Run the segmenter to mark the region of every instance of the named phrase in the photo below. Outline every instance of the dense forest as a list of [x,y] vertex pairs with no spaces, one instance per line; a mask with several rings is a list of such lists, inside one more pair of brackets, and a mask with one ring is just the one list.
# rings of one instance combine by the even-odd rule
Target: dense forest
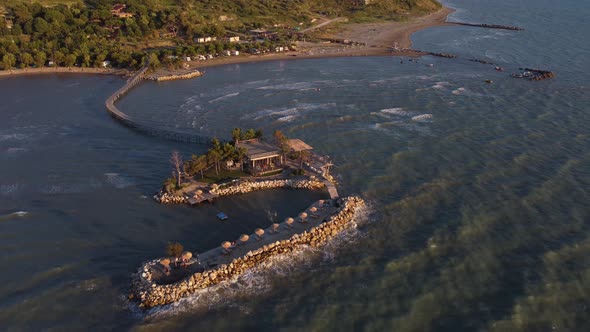
[[[50,65],[61,66],[101,67],[108,61],[113,67],[136,68],[142,64],[147,52],[155,53],[158,61],[164,64],[173,65],[178,62],[179,56],[218,53],[224,50],[251,48],[251,43],[228,43],[223,37],[259,28],[273,29],[282,32],[273,40],[267,41],[257,47],[270,47],[273,42],[285,43],[299,27],[308,25],[313,18],[320,16],[342,16],[381,19],[402,19],[408,16],[434,10],[441,6],[433,0],[374,0],[369,6],[358,0],[129,0],[47,1],[36,2],[10,0],[0,0],[0,69],[7,69]],[[218,37],[216,41],[205,44],[196,44],[196,38],[206,36]]]

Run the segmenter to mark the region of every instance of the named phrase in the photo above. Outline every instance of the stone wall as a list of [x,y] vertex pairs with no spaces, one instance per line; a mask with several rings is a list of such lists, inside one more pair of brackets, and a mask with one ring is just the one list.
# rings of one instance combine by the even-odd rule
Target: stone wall
[[[322,181],[309,179],[276,179],[274,180],[251,181],[241,180],[225,185],[215,186],[211,189],[211,193],[221,196],[226,196],[230,195],[247,193],[258,190],[277,188],[309,189],[311,190],[323,188],[325,185]],[[161,192],[153,197],[157,202],[164,204],[188,204],[189,195],[176,195],[164,192]]]
[[343,199],[340,209],[325,222],[302,233],[296,234],[288,239],[265,245],[258,249],[251,251],[227,264],[221,265],[213,269],[198,273],[176,283],[167,285],[159,285],[154,282],[150,271],[152,267],[158,264],[159,259],[150,261],[142,265],[133,277],[131,293],[130,297],[140,302],[140,307],[147,308],[174,302],[199,290],[240,276],[253,267],[260,266],[271,257],[282,254],[287,254],[297,250],[304,246],[319,247],[342,231],[354,225],[352,220],[357,209],[364,206],[364,201],[358,197],[348,197]]
[[212,193],[218,194],[220,196],[224,196],[247,193],[258,190],[277,188],[311,189],[310,190],[326,187],[322,181],[309,179],[301,179],[297,180],[293,179],[277,179],[275,180],[251,181],[241,181],[236,184],[227,186],[220,186],[215,189],[211,189]]

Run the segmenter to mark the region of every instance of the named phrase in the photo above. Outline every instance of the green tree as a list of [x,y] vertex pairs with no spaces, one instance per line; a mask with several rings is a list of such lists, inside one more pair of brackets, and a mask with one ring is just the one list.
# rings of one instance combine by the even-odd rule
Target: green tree
[[49,31],[50,27],[49,23],[47,21],[40,17],[38,17],[34,19],[33,24],[34,32],[36,32],[42,34],[43,34]]
[[219,175],[219,163],[221,160],[221,154],[218,150],[212,149],[210,149],[207,153],[207,159],[210,164],[214,165],[216,175]]
[[34,58],[34,62],[37,67],[43,67],[45,64],[47,60],[47,56],[45,52],[41,51],[39,51],[35,53]]
[[208,165],[207,164],[207,156],[205,155],[195,156],[197,155],[192,155],[191,160],[190,160],[186,162],[185,163],[183,167],[185,172],[186,173],[190,176],[194,176],[198,173],[200,173],[202,179],[204,176],[204,170],[206,170]]
[[237,144],[239,141],[241,137],[241,129],[239,128],[234,128],[232,131],[232,139],[235,145],[237,146]]
[[25,67],[29,67],[34,61],[34,60],[33,56],[29,53],[26,52],[21,54],[20,59],[21,64]]
[[160,66],[160,62],[157,55],[154,53],[150,53],[149,58],[149,66],[151,69],[155,69],[159,67]]
[[234,156],[235,160],[236,160],[239,162],[240,168],[243,172],[243,165],[245,156],[246,158],[247,152],[248,151],[246,148],[242,147],[238,147],[235,149]]
[[252,129],[249,129],[244,133],[243,138],[245,140],[252,139],[256,137],[256,133],[254,129],[250,128]]
[[3,55],[2,60],[3,69],[7,70],[10,69],[16,65],[16,57],[14,54],[10,53],[7,53]]
[[69,54],[64,57],[64,66],[69,67],[74,66],[72,65],[76,64],[77,56],[74,54]]

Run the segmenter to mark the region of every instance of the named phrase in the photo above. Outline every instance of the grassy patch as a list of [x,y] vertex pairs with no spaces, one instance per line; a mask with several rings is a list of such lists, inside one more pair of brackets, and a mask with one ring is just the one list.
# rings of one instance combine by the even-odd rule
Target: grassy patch
[[250,175],[240,170],[226,170],[222,169],[217,176],[214,170],[205,173],[203,179],[198,179],[199,181],[207,183],[217,183],[249,176]]

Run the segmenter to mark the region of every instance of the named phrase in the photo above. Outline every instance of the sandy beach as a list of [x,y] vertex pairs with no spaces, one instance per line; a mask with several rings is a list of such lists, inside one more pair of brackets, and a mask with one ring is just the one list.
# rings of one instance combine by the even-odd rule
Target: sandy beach
[[[324,43],[296,42],[297,51],[259,55],[254,55],[227,57],[221,57],[204,61],[190,63],[190,69],[197,69],[228,64],[232,64],[276,60],[302,59],[332,57],[363,56],[383,56],[387,55],[404,56],[421,56],[423,53],[403,49],[411,48],[411,35],[416,32],[430,27],[452,25],[446,22],[447,16],[455,10],[443,6],[439,11],[421,17],[417,17],[405,22],[361,23],[344,25],[342,30],[332,35],[334,39],[344,39],[364,45],[353,46],[340,44]],[[393,54],[391,50],[396,44],[401,50]]]

